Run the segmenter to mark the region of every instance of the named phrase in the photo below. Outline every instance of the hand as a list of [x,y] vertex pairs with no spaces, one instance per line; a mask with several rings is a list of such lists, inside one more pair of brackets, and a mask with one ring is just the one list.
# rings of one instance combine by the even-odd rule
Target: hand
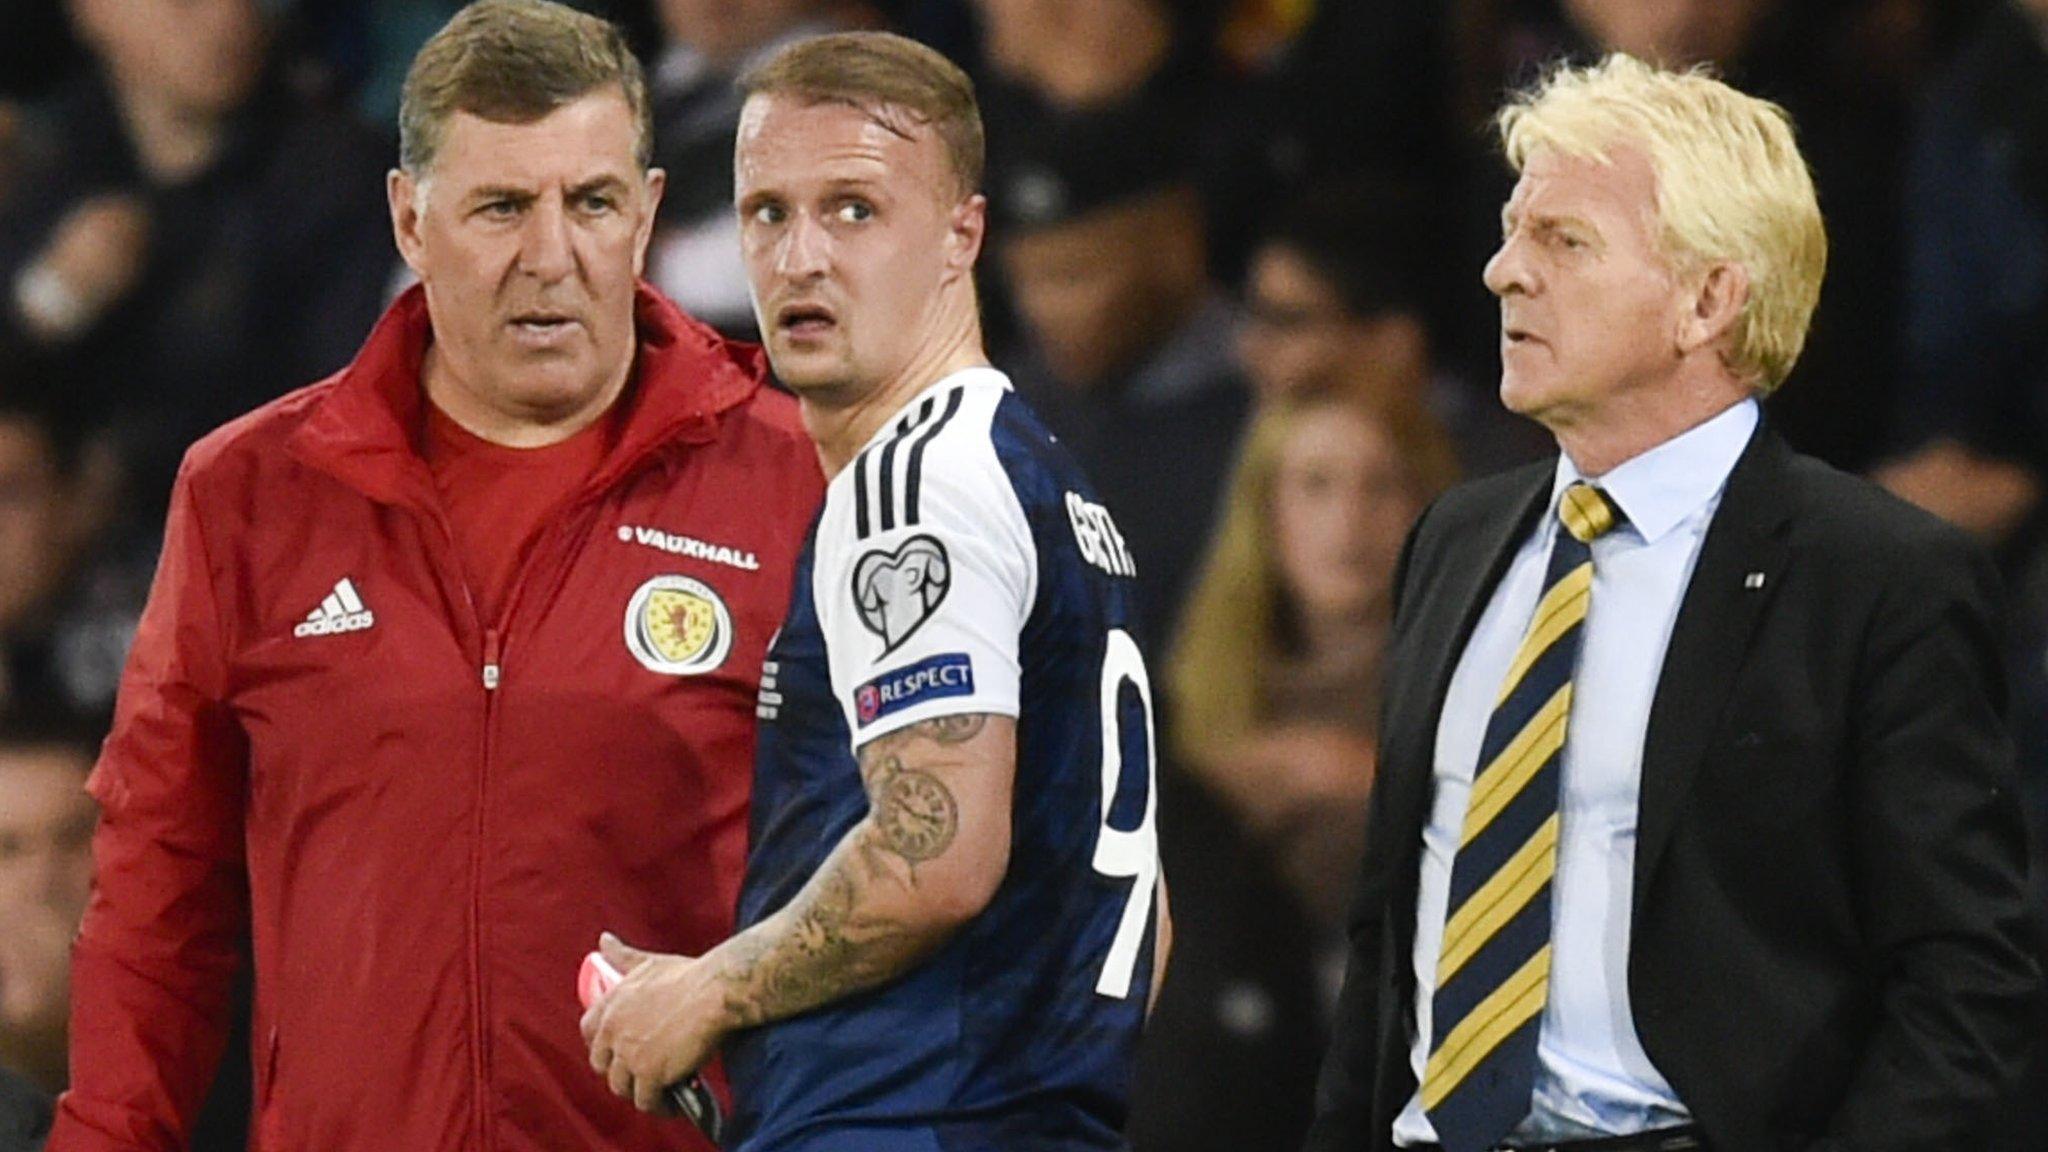
[[[69,312],[60,325],[75,330],[84,328],[131,290],[142,276],[151,223],[149,210],[138,196],[127,193],[101,195],[78,204],[56,224],[48,243],[30,267],[53,280],[69,298]],[[51,332],[44,335],[61,336],[68,332]]]
[[620,985],[585,1012],[581,1023],[593,1070],[606,1077],[614,1093],[629,1099],[643,1112],[666,1114],[673,1112],[665,1097],[665,1089],[694,1072],[710,1059],[728,1029],[720,999],[708,985],[708,967],[701,958],[648,952],[627,945],[607,931],[600,939],[600,952],[624,977]]

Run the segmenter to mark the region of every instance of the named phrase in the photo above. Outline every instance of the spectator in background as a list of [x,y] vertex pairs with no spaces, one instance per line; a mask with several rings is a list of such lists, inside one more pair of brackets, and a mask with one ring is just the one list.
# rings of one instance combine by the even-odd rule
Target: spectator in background
[[997,216],[998,256],[1025,331],[1027,348],[997,358],[1018,365],[1018,387],[1088,472],[1127,536],[1141,572],[1142,643],[1152,652],[1172,619],[1204,538],[1250,393],[1232,358],[1233,308],[1207,274],[1203,213],[1184,147],[1184,129],[1169,102],[1147,100],[1030,123],[1011,120],[990,128],[992,210]]
[[1362,821],[1329,818],[1330,812],[1362,812],[1371,782],[1380,670],[1396,561],[1407,531],[1426,502],[1456,479],[1457,467],[1447,436],[1426,412],[1334,391],[1282,401],[1262,409],[1250,429],[1227,491],[1222,518],[1187,604],[1166,670],[1173,706],[1167,735],[1176,762],[1204,781],[1252,830],[1307,913],[1331,968],[1330,993],[1341,970],[1345,897],[1360,854]]
[[2048,451],[2048,187],[2048,0],[2014,0],[1996,7],[1923,96],[1910,149],[1906,239],[1908,243],[1907,390],[1898,419],[1904,451],[1878,474],[1890,488],[1969,530],[2022,566],[2040,534]]
[[1447,442],[1426,415],[1411,406],[1403,419],[1354,393],[1330,390],[1278,398],[1259,408],[1228,486],[1223,516],[1184,613],[1166,669],[1162,824],[1175,832],[1163,840],[1177,914],[1200,929],[1186,934],[1151,1025],[1134,1110],[1133,1143],[1142,1152],[1297,1147],[1306,1128],[1310,1091],[1341,966],[1343,907],[1360,850],[1361,820],[1330,815],[1361,810],[1372,781],[1379,650],[1387,621],[1386,595],[1402,538],[1425,499],[1450,481],[1455,468]]
[[1538,432],[1436,365],[1422,269],[1432,254],[1425,214],[1401,191],[1383,184],[1350,183],[1313,190],[1270,220],[1253,252],[1244,291],[1245,303],[1237,344],[1239,359],[1261,401],[1335,391],[1353,394],[1383,408],[1422,408],[1449,433],[1465,471],[1477,474],[1523,463],[1545,453]]
[[790,41],[844,24],[833,13],[844,5],[828,0],[659,0],[659,12],[669,43],[649,75],[656,124],[655,163],[670,174],[648,260],[648,278],[693,315],[730,334],[754,337],[754,320],[739,243],[738,222],[732,208],[734,143],[742,100],[734,82],[739,73]]
[[0,1066],[25,1076],[52,1095],[64,1087],[66,1076],[66,1021],[69,992],[69,946],[85,908],[91,876],[90,844],[97,810],[83,788],[102,731],[60,711],[15,709],[0,714],[0,923],[6,926],[0,933]]
[[[2011,624],[2004,633],[2019,706],[2015,710],[2023,788],[2033,826],[2037,875],[2048,875],[2048,500],[2048,256],[2048,0],[2010,0],[1993,7],[1923,94],[1908,155],[1905,392],[1896,426],[1903,434],[1897,456],[1876,471],[1876,478],[1895,493],[1974,533],[1997,555],[2011,591]],[[2036,1134],[2048,1129],[2048,1091],[2035,1091],[2033,1117],[2017,1125]],[[2036,886],[2036,912],[2048,923],[2048,887]],[[2036,1070],[2035,1084],[2048,1086],[2048,1068]]]
[[1174,145],[1184,153],[1185,178],[1205,206],[1206,258],[1213,274],[1233,280],[1243,261],[1244,230],[1276,186],[1277,172],[1299,148],[1293,134],[1281,130],[1278,102],[1229,61],[1230,47],[1218,45],[1225,0],[973,0],[972,9],[979,18],[981,58],[976,67],[993,141],[1018,131],[1061,130],[1066,124],[1136,106],[1167,109],[1164,127],[1178,137]]
[[0,344],[24,345],[65,358],[126,443],[143,503],[157,508],[185,445],[212,424],[347,363],[359,332],[375,318],[393,265],[376,178],[389,161],[372,137],[296,95],[268,65],[271,21],[255,0],[70,0],[77,27],[100,67],[63,94],[23,163],[12,207],[0,222]]
[[91,439],[80,418],[65,411],[56,397],[73,386],[47,368],[0,351],[0,705],[59,706],[97,714],[111,708],[115,683],[146,585],[155,547],[147,531],[109,538],[101,530],[116,513],[117,468],[102,445]]

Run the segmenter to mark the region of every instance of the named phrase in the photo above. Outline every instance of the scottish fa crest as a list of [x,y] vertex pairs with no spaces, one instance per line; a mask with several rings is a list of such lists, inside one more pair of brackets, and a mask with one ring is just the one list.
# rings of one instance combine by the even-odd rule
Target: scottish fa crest
[[669,675],[688,676],[712,672],[723,663],[732,646],[734,629],[729,609],[718,593],[702,581],[679,575],[656,576],[639,587],[629,601],[624,621],[624,639],[631,654],[649,670]]
[[943,543],[928,535],[917,535],[905,541],[893,551],[878,549],[862,554],[853,571],[852,588],[855,604],[863,625],[884,641],[884,655],[898,647],[938,609],[951,585],[950,561]]

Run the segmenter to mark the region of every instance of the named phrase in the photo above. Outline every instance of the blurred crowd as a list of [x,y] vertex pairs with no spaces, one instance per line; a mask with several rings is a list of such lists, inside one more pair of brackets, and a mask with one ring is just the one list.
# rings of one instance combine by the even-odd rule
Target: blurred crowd
[[[991,247],[982,271],[996,358],[1094,477],[1140,562],[1148,657],[1166,694],[1160,746],[1166,860],[1180,932],[1132,1117],[1138,1149],[1288,1149],[1298,1146],[1338,977],[1346,896],[1362,845],[1390,588],[1408,524],[1449,483],[1543,456],[1549,441],[1498,408],[1496,310],[1478,281],[1512,177],[1491,149],[1487,114],[1550,60],[1618,49],[1671,63],[1705,62],[1794,114],[1829,224],[1830,268],[1807,354],[1766,412],[1793,443],[1966,527],[1997,555],[2009,587],[2013,708],[2039,853],[2048,799],[2048,0],[581,0],[629,29],[648,66],[668,187],[647,276],[688,309],[734,334],[752,329],[730,198],[737,72],[788,39],[831,27],[889,27],[936,44],[976,76],[988,126]],[[168,488],[186,444],[212,426],[343,366],[404,278],[390,240],[383,177],[395,160],[397,90],[410,56],[460,0],[0,0],[0,1097],[63,1086],[66,945],[87,896],[92,805],[81,792],[151,575]],[[211,1147],[237,1146],[234,1084],[217,1098]]]

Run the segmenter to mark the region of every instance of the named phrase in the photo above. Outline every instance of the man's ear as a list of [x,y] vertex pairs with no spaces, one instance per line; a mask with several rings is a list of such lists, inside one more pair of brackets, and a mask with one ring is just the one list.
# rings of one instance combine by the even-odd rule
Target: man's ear
[[402,258],[415,275],[424,278],[424,247],[420,234],[423,185],[411,174],[401,169],[392,169],[387,175],[387,197],[395,244]]
[[1680,318],[1677,337],[1678,350],[1683,354],[1720,344],[1732,331],[1749,300],[1750,284],[1746,268],[1738,263],[1724,261],[1711,264],[1695,283],[1684,314]]
[[636,276],[644,275],[646,255],[666,184],[666,174],[664,169],[654,167],[647,170],[644,186],[645,203],[644,214],[637,227],[634,243],[634,268]]
[[952,210],[947,241],[949,273],[971,277],[985,241],[987,220],[987,201],[984,195],[976,193],[960,201]]

